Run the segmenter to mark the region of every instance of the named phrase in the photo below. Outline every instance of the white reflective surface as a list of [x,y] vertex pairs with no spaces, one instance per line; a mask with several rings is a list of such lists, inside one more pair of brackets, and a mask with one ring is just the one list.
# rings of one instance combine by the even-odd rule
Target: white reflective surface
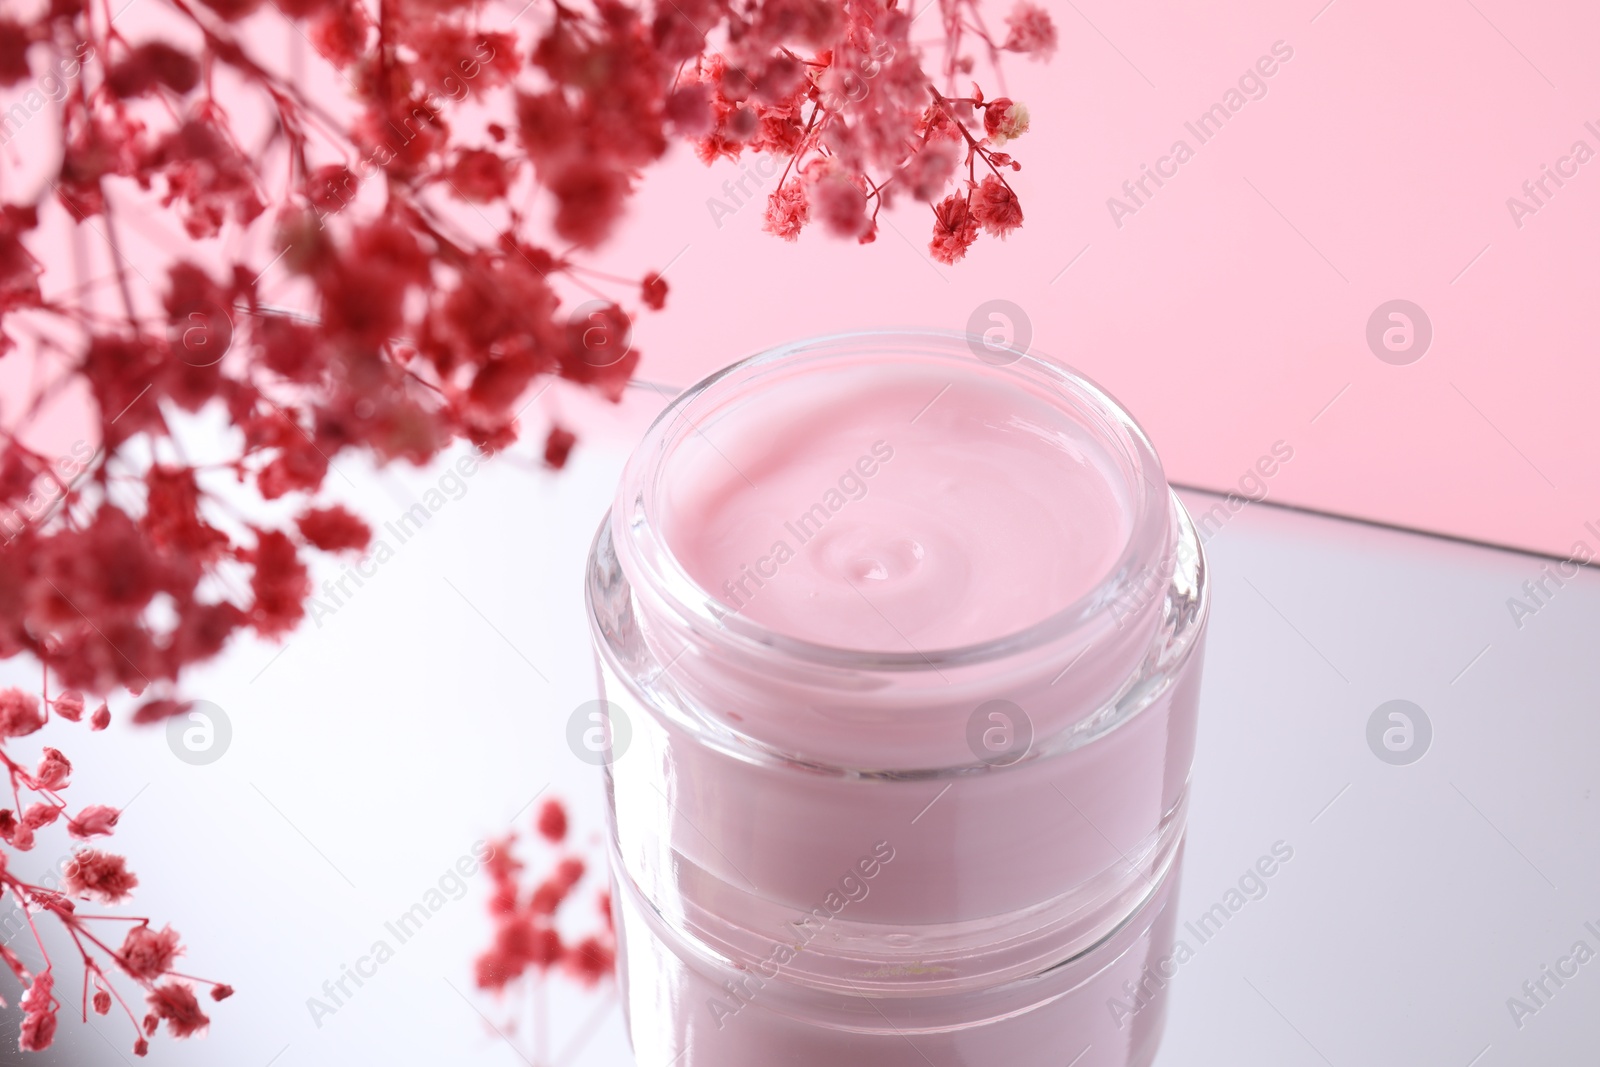
[[[1506,601],[1541,576],[1544,560],[1253,505],[1230,517],[1208,542],[1215,592],[1180,910],[1193,955],[1170,985],[1169,1031],[1157,1065],[1491,1065],[1587,1063],[1600,1032],[1600,958],[1557,985],[1545,976],[1582,941],[1600,953],[1600,574],[1586,570],[1516,624]],[[187,968],[237,985],[203,1042],[155,1041],[149,1063],[295,1067],[360,1063],[622,1067],[631,1063],[610,998],[553,990],[546,1001],[499,1004],[472,989],[471,959],[489,937],[481,875],[402,945],[384,927],[421,900],[477,840],[500,834],[542,789],[571,800],[578,843],[598,839],[599,774],[566,749],[567,715],[592,694],[593,672],[579,597],[582,562],[628,444],[621,432],[580,447],[568,472],[554,478],[501,463],[476,473],[362,585],[279,649],[244,645],[195,679],[190,692],[224,708],[234,729],[229,752],[207,767],[175,759],[160,731],[48,734],[78,765],[73,803],[134,801],[115,838],[144,880],[132,912],[177,925],[190,948]],[[128,1022],[96,1018],[88,1031],[64,1013],[57,1051],[25,1062],[82,1065],[132,1062]],[[341,463],[355,485],[348,498],[366,514],[393,519],[439,484],[441,472],[376,474]],[[384,939],[394,956],[317,1026],[306,1003]],[[1406,765],[1382,741],[1404,748],[1407,721],[1381,716],[1376,753],[1368,741],[1369,719],[1391,700],[1411,701],[1432,725],[1426,755]],[[58,992],[75,1005],[78,972],[58,954]],[[48,865],[66,845],[43,834],[29,873]],[[1265,879],[1248,874],[1276,846],[1294,853]],[[15,1019],[9,1010],[0,1040],[14,1048]],[[536,1014],[546,1020],[542,1041],[528,1032]],[[1197,518],[1213,500],[1187,496]],[[1415,752],[1420,717],[1407,710]]]

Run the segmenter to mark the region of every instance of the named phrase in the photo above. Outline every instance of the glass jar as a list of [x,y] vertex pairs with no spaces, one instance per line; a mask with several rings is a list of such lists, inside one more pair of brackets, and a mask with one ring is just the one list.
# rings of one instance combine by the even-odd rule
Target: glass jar
[[[1182,844],[1208,598],[1200,542],[1144,434],[1108,394],[1040,354],[1000,350],[955,333],[871,332],[801,342],[748,358],[686,390],[655,421],[629,462],[592,552],[585,585],[599,668],[620,967],[630,1038],[642,1067],[744,1067],[753,1062],[857,1067],[931,1063],[1058,1067],[1087,1046],[1076,1067],[1127,1067],[1151,1061],[1161,1026],[1162,997],[1147,968],[1172,949],[1172,899]],[[832,647],[765,629],[695,582],[674,553],[664,527],[685,449],[711,447],[721,421],[777,402],[802,379],[892,364],[1001,385],[1050,408],[1106,472],[1126,539],[1115,561],[1088,594],[1020,631],[964,647],[891,652]]]

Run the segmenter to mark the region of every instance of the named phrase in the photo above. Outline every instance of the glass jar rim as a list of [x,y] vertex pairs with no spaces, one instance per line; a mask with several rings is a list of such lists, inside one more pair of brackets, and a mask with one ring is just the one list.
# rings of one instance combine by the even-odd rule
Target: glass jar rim
[[[618,558],[631,585],[706,639],[755,652],[776,653],[800,663],[845,670],[918,671],[994,661],[1060,640],[1096,620],[1150,579],[1148,569],[1162,558],[1170,535],[1170,489],[1152,443],[1132,415],[1109,392],[1078,372],[1029,346],[1023,349],[956,331],[914,328],[849,331],[803,339],[769,348],[726,366],[684,389],[653,420],[626,464],[608,522]],[[673,445],[686,434],[700,431],[690,413],[697,400],[722,399],[728,390],[778,366],[876,353],[978,361],[1037,386],[1069,416],[1082,419],[1066,402],[1075,400],[1102,423],[1091,427],[1117,461],[1132,509],[1127,538],[1117,559],[1094,586],[1057,611],[1018,630],[970,644],[905,652],[857,649],[817,642],[775,631],[727,609],[690,575],[670,546],[660,523],[660,489]]]

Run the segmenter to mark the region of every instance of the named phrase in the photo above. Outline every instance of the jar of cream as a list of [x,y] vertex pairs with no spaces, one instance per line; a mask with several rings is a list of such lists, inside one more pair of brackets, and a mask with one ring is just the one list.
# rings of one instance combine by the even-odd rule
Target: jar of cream
[[686,390],[656,420],[630,460],[591,557],[585,586],[598,657],[621,976],[630,1035],[640,1067],[983,1065],[1058,1067],[1130,1067],[1153,1059],[1164,1005],[1152,966],[1170,950],[1208,599],[1199,540],[1143,432],[1100,388],[1050,360],[952,333],[868,332],[798,343],[748,358]]

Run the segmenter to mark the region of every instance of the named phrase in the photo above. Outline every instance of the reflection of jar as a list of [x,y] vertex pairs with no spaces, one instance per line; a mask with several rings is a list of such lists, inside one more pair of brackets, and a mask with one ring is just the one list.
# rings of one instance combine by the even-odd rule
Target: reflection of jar
[[[1195,532],[1138,426],[1096,386],[1034,355],[978,360],[959,335],[876,332],[802,343],[750,358],[686,391],[658,418],[631,459],[591,557],[587,585],[604,699],[630,730],[607,767],[625,1002],[633,1046],[642,1067],[745,1067],[752,1062],[861,1067],[961,1064],[1057,1067],[1091,1044],[1079,1067],[1144,1064],[1154,1055],[1162,1000],[1143,972],[1171,949],[1171,895],[1183,830],[1207,604],[1204,566]],[[769,504],[778,515],[806,512],[809,499],[771,458],[800,456],[820,470],[851,467],[840,441],[891,452],[868,489],[817,515],[833,525],[751,579],[720,590],[715,567],[749,575],[735,542]],[[830,596],[834,575],[905,642],[897,648]],[[916,634],[958,632],[941,612],[979,620],[976,640],[921,648]],[[835,631],[850,639],[831,645],[812,638]],[[1038,522],[1019,529],[1013,505]]]

